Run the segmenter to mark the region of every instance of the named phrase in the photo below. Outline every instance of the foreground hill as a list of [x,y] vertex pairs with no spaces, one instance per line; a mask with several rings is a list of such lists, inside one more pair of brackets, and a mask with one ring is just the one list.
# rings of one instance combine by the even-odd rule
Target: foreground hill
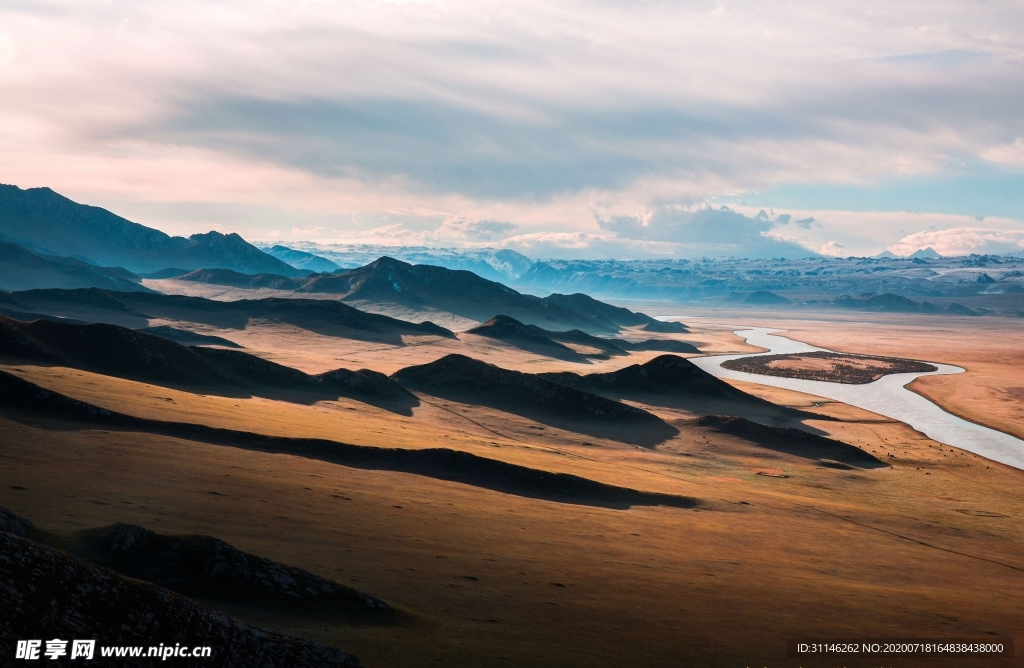
[[158,318],[211,325],[231,329],[244,329],[251,319],[274,321],[327,335],[368,340],[399,342],[401,335],[455,337],[451,331],[429,322],[413,323],[381,315],[368,313],[334,300],[275,298],[227,302],[195,297],[154,293],[149,294],[88,289],[84,290],[32,290],[13,293],[0,293],[0,307],[26,312],[75,318],[88,321],[113,323],[135,328],[149,327],[149,319]]
[[386,623],[399,620],[398,612],[385,603],[369,595],[324,579],[309,572],[241,551],[215,537],[200,535],[163,535],[140,526],[122,523],[60,535],[38,529],[30,522],[0,507],[0,530],[70,552],[84,559],[127,576],[152,583],[212,604],[241,605],[282,609],[302,615],[327,616],[357,623]]
[[176,278],[182,280],[240,287],[269,287],[301,293],[331,294],[354,304],[393,305],[408,309],[447,312],[463,318],[484,322],[499,314],[505,314],[527,324],[547,327],[580,329],[592,333],[614,333],[625,327],[639,327],[652,332],[687,332],[683,324],[662,322],[641,313],[599,302],[586,295],[552,295],[543,298],[522,294],[500,283],[485,279],[471,272],[428,265],[413,265],[388,257],[382,257],[364,267],[333,274],[318,274],[302,279],[290,280],[284,276],[247,276],[225,271],[196,271]]
[[0,239],[21,244],[35,251],[49,255],[84,258],[98,265],[125,267],[133,272],[151,272],[170,267],[193,269],[205,267],[222,267],[250,273],[273,273],[289,276],[301,276],[307,273],[261,251],[237,235],[214,232],[193,235],[189,238],[175,237],[127,220],[101,208],[79,204],[47,188],[22,189],[9,185],[0,185]]
[[0,241],[0,289],[9,291],[36,288],[73,288],[94,287],[124,291],[151,291],[140,284],[140,277],[120,267],[100,267],[72,258],[41,255],[16,244]]
[[[159,658],[102,658],[100,648],[114,646],[209,646],[213,650],[210,658],[196,661],[231,668],[272,668],[278,666],[316,666],[354,668],[362,665],[355,656],[318,644],[250,626],[159,586],[124,576],[83,559],[19,535],[28,528],[27,523],[4,512],[4,526],[0,526],[0,582],[5,583],[0,597],[6,610],[18,613],[5,615],[0,630],[0,642],[11,651],[19,638],[90,638],[96,640],[95,656],[87,665],[104,666],[151,666]],[[171,659],[168,665],[184,665],[189,660]]]

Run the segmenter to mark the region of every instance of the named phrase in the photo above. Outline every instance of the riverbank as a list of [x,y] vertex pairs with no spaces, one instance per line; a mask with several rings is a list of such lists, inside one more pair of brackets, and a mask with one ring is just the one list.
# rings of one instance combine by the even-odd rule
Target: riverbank
[[[905,423],[941,443],[954,446],[1015,468],[1024,469],[1024,441],[1013,436],[963,419],[948,412],[920,395],[904,387],[920,376],[960,374],[964,369],[950,365],[936,363],[937,370],[932,372],[892,374],[865,385],[853,385],[814,380],[757,375],[722,368],[722,362],[748,357],[744,355],[723,355],[693,359],[696,364],[717,377],[773,386],[837,400]],[[817,347],[779,335],[778,331],[767,328],[754,328],[735,332],[748,344],[766,348],[770,351],[757,356],[821,352]]]

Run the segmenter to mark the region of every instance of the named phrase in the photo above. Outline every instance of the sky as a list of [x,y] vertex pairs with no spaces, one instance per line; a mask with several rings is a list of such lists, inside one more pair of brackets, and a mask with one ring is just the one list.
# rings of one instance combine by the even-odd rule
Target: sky
[[929,245],[942,254],[1020,251],[1024,246],[1024,8],[1020,0],[778,1],[521,0],[515,3],[406,0],[340,2],[92,0],[40,2],[8,0],[0,4],[0,182],[25,188],[42,186],[172,234],[233,230],[254,241],[505,247],[536,257],[637,257],[869,255],[888,249],[901,255]]

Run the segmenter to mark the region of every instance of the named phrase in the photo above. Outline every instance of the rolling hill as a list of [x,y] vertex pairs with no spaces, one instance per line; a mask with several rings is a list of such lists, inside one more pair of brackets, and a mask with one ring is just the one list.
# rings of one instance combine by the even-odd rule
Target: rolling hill
[[405,412],[416,402],[410,394],[385,375],[368,369],[353,371],[343,368],[313,375],[237,350],[186,346],[164,337],[109,324],[83,324],[41,320],[27,323],[0,316],[0,357],[61,365],[154,384],[200,386],[215,394],[240,390],[255,394],[284,390],[310,394],[309,401],[345,396],[365,401],[403,404],[392,408]]

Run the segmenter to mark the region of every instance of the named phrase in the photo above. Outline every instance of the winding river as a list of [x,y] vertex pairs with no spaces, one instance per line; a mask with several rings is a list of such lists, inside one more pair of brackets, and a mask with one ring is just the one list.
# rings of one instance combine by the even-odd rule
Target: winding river
[[762,355],[800,353],[826,350],[775,334],[783,330],[764,328],[752,328],[736,331],[748,344],[769,349],[765,353],[728,355],[691,358],[693,363],[716,377],[739,380],[793,390],[835,400],[904,422],[932,439],[1020,469],[1024,469],[1024,441],[1004,433],[968,421],[946,412],[930,401],[905,387],[918,376],[963,373],[964,369],[954,366],[929,362],[939,368],[934,372],[890,374],[870,383],[859,385],[761,375],[723,369],[720,364],[728,360]]

